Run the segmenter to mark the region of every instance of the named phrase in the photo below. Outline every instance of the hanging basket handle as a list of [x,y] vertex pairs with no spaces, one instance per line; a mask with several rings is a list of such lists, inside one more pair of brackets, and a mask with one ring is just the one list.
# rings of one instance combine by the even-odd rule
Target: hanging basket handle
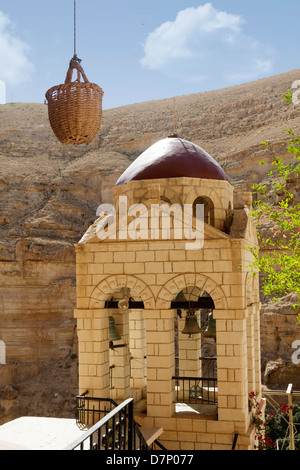
[[89,82],[81,66],[78,61],[71,59],[65,81],[65,84],[69,84],[72,82],[73,70],[76,69],[77,71],[77,78],[76,82],[79,83],[80,83],[80,75],[81,75],[85,83],[89,83]]

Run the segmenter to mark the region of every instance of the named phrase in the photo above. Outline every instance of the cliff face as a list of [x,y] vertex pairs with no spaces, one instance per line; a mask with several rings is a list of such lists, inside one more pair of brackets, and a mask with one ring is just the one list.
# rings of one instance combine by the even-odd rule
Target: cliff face
[[128,158],[115,152],[100,150],[98,141],[92,147],[76,148],[63,147],[55,140],[49,127],[46,105],[12,104],[0,106],[1,131],[0,152],[1,167],[0,186],[0,199],[1,203],[0,222],[1,237],[0,244],[0,337],[7,345],[7,361],[16,360],[23,362],[39,361],[42,365],[69,353],[74,343],[74,325],[73,314],[75,294],[75,268],[74,245],[95,218],[96,209],[117,178],[120,168],[125,168],[128,163]]
[[[1,368],[0,387],[29,378],[50,363],[75,351],[76,335],[73,311],[75,304],[75,261],[73,244],[78,241],[95,218],[97,206],[102,202],[111,202],[111,189],[120,175],[138,155],[155,142],[176,131],[183,138],[198,144],[216,159],[230,178],[233,185],[249,191],[253,183],[263,181],[270,165],[258,166],[259,161],[263,158],[270,162],[271,158],[260,145],[263,140],[269,141],[274,152],[288,159],[284,144],[289,137],[283,131],[286,126],[300,132],[300,107],[284,104],[283,95],[300,76],[300,69],[287,73],[232,88],[131,105],[104,111],[102,127],[98,137],[90,144],[74,147],[62,146],[56,139],[49,125],[46,104],[8,104],[0,106],[0,292],[0,339],[7,344],[7,365]],[[265,361],[277,360],[278,353],[284,362],[290,360],[290,348],[280,349],[273,355],[273,342],[262,342]],[[262,310],[262,334],[268,336],[274,325],[270,318],[270,311]],[[295,334],[296,327],[293,319],[288,330],[278,328],[274,334]],[[176,116],[174,129],[174,104]],[[280,316],[276,310],[275,321]]]

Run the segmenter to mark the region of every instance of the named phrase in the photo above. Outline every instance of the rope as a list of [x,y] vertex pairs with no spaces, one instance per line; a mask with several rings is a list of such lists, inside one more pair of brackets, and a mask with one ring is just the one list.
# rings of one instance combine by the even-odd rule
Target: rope
[[74,0],[74,58],[77,54],[76,53],[76,31],[77,33],[76,28],[76,0]]
[[76,4],[76,0],[74,0],[74,55],[72,59],[79,63],[81,62],[81,58],[80,60],[77,56],[77,50],[76,52],[77,44],[77,37],[76,39],[77,33],[77,27],[76,22],[77,24]]

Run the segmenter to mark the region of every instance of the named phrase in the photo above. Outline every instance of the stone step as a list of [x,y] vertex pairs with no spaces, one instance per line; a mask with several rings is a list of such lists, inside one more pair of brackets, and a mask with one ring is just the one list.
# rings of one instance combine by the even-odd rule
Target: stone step
[[139,429],[143,436],[148,446],[150,446],[163,432],[163,428],[159,427],[147,428],[140,427],[142,428]]

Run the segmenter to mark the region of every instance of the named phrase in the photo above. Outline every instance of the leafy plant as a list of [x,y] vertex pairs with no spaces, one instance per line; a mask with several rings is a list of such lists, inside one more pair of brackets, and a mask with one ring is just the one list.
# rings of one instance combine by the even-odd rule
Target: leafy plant
[[286,94],[282,95],[284,96],[284,100],[288,103],[291,103],[292,101],[293,93],[289,92],[291,91],[289,89]]
[[[273,296],[274,300],[280,300],[283,296],[291,293],[295,294],[294,309],[300,308],[300,202],[295,200],[295,192],[291,183],[300,182],[300,136],[295,134],[291,129],[285,129],[290,137],[286,150],[293,156],[293,161],[285,163],[283,159],[271,153],[272,157],[272,168],[267,175],[270,179],[270,185],[262,184],[254,184],[252,190],[258,196],[253,205],[252,217],[256,224],[260,248],[249,247],[255,260],[251,266],[253,273],[259,272],[263,273],[262,292],[268,296]],[[272,235],[266,237],[261,234],[260,229],[263,221],[273,223]],[[261,145],[270,151],[270,144],[265,141]],[[259,165],[266,165],[265,161],[261,161]]]

